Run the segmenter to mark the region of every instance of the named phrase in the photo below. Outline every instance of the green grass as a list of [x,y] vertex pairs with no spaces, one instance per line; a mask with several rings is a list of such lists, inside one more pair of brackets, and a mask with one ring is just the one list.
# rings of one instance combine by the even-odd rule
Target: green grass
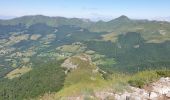
[[115,64],[116,64],[116,62],[114,58],[107,58],[103,59],[100,59],[94,62],[98,65],[107,66],[111,66]]
[[8,73],[5,77],[6,78],[11,79],[22,76],[24,74],[32,70],[32,68],[30,67],[26,67],[24,66],[20,68],[17,68],[14,70]]

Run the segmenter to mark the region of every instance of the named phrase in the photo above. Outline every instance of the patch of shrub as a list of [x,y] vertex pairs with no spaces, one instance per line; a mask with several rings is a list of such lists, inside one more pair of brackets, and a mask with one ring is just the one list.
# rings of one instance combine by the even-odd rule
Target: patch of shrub
[[156,73],[156,71],[150,70],[146,71],[142,71],[135,74],[129,79],[128,83],[132,86],[141,88],[146,84],[148,84],[158,79],[159,77]]
[[160,70],[155,72],[157,73],[157,74],[162,77],[170,77],[170,70]]
[[133,80],[129,80],[128,83],[132,86],[136,87],[141,88],[145,85],[145,82],[143,80],[137,79],[135,80],[134,78]]
[[134,74],[128,81],[128,83],[132,86],[141,88],[145,85],[150,83],[153,82],[161,77],[170,77],[170,70],[147,70],[149,71],[144,71]]

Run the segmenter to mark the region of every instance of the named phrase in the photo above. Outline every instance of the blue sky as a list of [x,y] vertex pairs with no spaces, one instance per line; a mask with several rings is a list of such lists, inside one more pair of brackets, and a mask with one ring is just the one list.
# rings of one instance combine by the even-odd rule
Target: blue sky
[[113,18],[117,17],[121,15],[125,15],[132,18],[147,18],[162,17],[166,17],[170,16],[170,0],[0,0],[0,14],[1,18],[5,18],[18,16],[29,15],[35,15],[39,14],[51,16],[55,16],[74,17],[84,18],[99,19],[106,19]]

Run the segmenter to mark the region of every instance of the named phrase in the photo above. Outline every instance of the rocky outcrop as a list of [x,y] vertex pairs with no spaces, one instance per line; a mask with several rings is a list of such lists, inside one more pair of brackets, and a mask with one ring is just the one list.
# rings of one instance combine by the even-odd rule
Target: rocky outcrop
[[68,58],[64,61],[65,62],[61,64],[61,68],[62,67],[67,69],[65,73],[67,74],[68,71],[77,69],[77,68],[81,66],[78,66],[82,63],[80,62],[86,62],[91,65],[92,65],[91,57],[88,55],[84,54],[80,54],[80,55],[73,56]]
[[66,68],[69,70],[72,69],[76,69],[78,65],[74,64],[73,63],[71,60],[71,58],[69,58],[64,61],[64,62],[61,66],[61,67]]
[[100,92],[96,92],[95,96],[99,99],[102,100],[107,100],[108,97],[114,97],[114,100],[170,100],[170,78],[168,77],[166,78],[161,78],[156,82],[151,83],[150,85],[142,89],[134,87],[129,86],[129,87],[131,90],[131,92],[128,92],[126,91],[122,93],[117,93],[105,92],[107,91],[103,92],[104,91]]

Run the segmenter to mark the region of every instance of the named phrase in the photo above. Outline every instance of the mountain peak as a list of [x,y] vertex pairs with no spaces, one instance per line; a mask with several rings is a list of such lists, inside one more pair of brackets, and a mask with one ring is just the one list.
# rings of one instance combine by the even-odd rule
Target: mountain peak
[[115,22],[127,22],[131,20],[127,17],[128,16],[123,15],[110,21],[108,21],[112,23]]
[[122,15],[119,17],[115,19],[124,20],[129,20],[129,18],[127,16],[123,15]]

